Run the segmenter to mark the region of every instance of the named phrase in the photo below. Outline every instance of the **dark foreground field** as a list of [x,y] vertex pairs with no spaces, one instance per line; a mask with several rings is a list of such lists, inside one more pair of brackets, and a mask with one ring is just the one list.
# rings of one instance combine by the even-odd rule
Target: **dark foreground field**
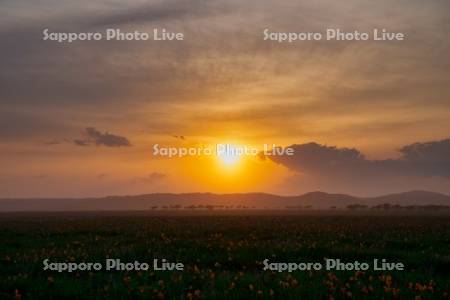
[[[0,214],[0,299],[252,299],[447,299],[450,285],[450,218],[445,216],[309,216],[305,215],[271,216],[154,216],[143,214],[34,214]],[[324,258],[338,258],[344,261],[370,262],[375,258],[405,263],[406,271],[300,271],[291,273],[264,271],[262,261],[267,258],[274,262],[323,262]],[[107,257],[120,259],[125,262],[151,262],[155,257],[185,263],[185,270],[181,272],[164,271],[83,271],[70,273],[53,271],[43,271],[43,260],[47,258],[54,262],[104,262]]]

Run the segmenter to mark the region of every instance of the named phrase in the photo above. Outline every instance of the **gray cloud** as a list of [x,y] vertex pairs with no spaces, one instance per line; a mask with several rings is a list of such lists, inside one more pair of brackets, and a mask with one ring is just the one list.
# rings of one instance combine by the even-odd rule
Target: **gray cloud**
[[447,140],[429,142],[425,143],[416,143],[402,147],[400,150],[404,159],[408,161],[415,162],[443,162],[450,163],[450,139],[445,139]]
[[[308,98],[307,90],[322,91],[311,100],[326,102],[327,109],[333,113],[337,106],[327,104],[338,100],[342,109],[360,107],[367,103],[410,103],[416,101],[426,106],[432,101],[435,105],[447,101],[449,92],[447,71],[450,61],[447,56],[449,43],[445,38],[449,23],[448,4],[443,1],[425,5],[418,2],[400,1],[394,4],[390,1],[355,1],[345,4],[322,0],[312,4],[307,1],[295,1],[286,6],[267,0],[246,2],[215,0],[210,1],[194,0],[151,1],[130,6],[103,0],[90,3],[95,9],[90,12],[81,8],[87,5],[67,4],[46,0],[41,7],[30,3],[17,6],[12,3],[5,8],[14,16],[26,10],[33,11],[40,16],[19,24],[11,23],[14,18],[8,19],[0,34],[5,46],[0,49],[0,56],[4,58],[0,72],[0,101],[11,106],[19,104],[34,107],[36,102],[47,106],[74,107],[73,111],[84,111],[86,107],[109,103],[104,112],[113,115],[126,103],[129,110],[139,110],[139,104],[151,102],[163,105],[169,101],[188,102],[194,98],[197,103],[213,101],[215,91],[222,91],[224,86],[235,94],[262,87],[268,108],[275,99],[278,103],[288,100]],[[350,28],[372,28],[377,24],[411,33],[411,38],[401,44],[343,43],[304,43],[299,47],[271,44],[261,40],[261,31],[265,26],[278,30],[322,30],[327,26]],[[42,29],[50,26],[53,31],[76,31],[96,30],[95,26],[116,25],[126,30],[128,25],[151,21],[155,27],[161,26],[185,32],[187,39],[181,43],[158,43],[122,42],[75,43],[66,45],[41,41]],[[278,85],[277,78],[295,78],[295,86]],[[329,82],[329,77],[343,78],[342,82]],[[384,7],[390,7],[390,14],[395,18],[388,18]],[[49,16],[43,6],[53,7]],[[348,7],[359,14],[348,14]],[[440,44],[430,51],[429,44]],[[299,105],[294,112],[303,112]],[[408,22],[409,18],[414,19],[414,23]]]
[[82,139],[76,139],[73,141],[75,145],[80,146],[88,146],[93,144],[97,146],[116,147],[127,147],[131,146],[130,141],[125,137],[120,136],[112,134],[107,132],[103,133],[92,127],[87,127],[85,131],[86,138]]
[[125,9],[117,13],[113,13],[104,17],[99,16],[92,22],[89,24],[96,26],[119,26],[129,24],[133,24],[150,22],[179,20],[185,18],[198,18],[204,16],[210,16],[219,13],[224,13],[226,2],[203,0],[166,0],[164,1],[147,3],[131,9]]
[[378,184],[384,177],[399,176],[438,176],[450,178],[450,139],[424,143],[416,143],[402,147],[400,150],[401,155],[399,159],[377,160],[367,160],[362,153],[355,149],[332,147],[315,143],[301,144],[295,144],[288,147],[294,148],[295,154],[292,156],[270,156],[272,160],[291,169],[311,176],[328,177],[338,181],[342,179],[353,179],[356,186],[360,181],[373,181],[373,184]]

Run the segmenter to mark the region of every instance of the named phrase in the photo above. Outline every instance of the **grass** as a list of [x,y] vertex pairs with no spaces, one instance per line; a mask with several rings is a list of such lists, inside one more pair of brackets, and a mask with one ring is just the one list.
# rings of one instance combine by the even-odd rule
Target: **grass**
[[[445,216],[431,217],[405,216],[246,216],[150,216],[143,214],[34,214],[0,216],[0,299],[214,299],[447,299],[450,279],[450,218]],[[375,258],[383,258],[404,263],[407,270],[386,272],[324,271],[275,272],[263,271],[262,261],[267,258],[274,262],[322,262],[325,257],[351,261],[356,260],[370,262]],[[63,273],[44,271],[42,261],[47,258],[55,262],[104,262],[106,258],[117,258],[125,262],[152,262],[153,258],[165,258],[172,262],[183,262],[186,270],[180,272],[132,271],[128,272],[106,271]]]

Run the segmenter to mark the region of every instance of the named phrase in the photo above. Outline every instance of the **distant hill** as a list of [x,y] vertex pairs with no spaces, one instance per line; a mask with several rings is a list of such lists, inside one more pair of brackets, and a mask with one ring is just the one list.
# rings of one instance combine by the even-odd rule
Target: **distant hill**
[[389,203],[395,205],[400,205],[404,206],[411,205],[450,205],[449,198],[450,200],[450,196],[438,193],[423,191],[411,191],[407,192],[387,195],[378,197],[370,198],[371,204],[378,204]]
[[67,198],[55,199],[0,199],[0,211],[81,211],[112,210],[147,210],[157,206],[159,208],[178,205],[180,207],[206,205],[254,208],[310,207],[317,209],[327,209],[331,207],[342,208],[352,204],[372,206],[386,203],[405,206],[414,205],[450,205],[450,196],[433,192],[419,191],[408,192],[368,198],[355,197],[343,194],[331,194],[323,192],[312,192],[297,196],[281,196],[263,193],[223,194],[201,193],[190,193],[180,194],[160,193],[130,196],[111,196],[99,198],[93,198],[71,199]]

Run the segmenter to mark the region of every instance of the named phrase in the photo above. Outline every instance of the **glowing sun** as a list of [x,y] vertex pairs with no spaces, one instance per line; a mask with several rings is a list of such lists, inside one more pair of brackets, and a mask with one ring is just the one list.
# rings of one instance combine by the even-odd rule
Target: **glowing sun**
[[241,159],[240,155],[241,156],[238,152],[238,147],[234,145],[230,144],[223,144],[223,148],[219,149],[217,152],[217,157],[223,166],[230,167],[236,166],[240,161]]

